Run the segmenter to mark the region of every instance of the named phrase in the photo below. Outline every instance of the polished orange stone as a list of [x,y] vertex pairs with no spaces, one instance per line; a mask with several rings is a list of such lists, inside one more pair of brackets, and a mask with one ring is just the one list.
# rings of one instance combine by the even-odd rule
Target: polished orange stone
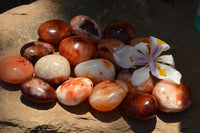
[[170,81],[166,80],[162,80],[156,84],[154,88],[152,93],[156,98],[159,104],[159,109],[164,112],[171,113],[176,112],[180,112],[184,110],[190,106],[192,102],[192,92],[190,88],[188,87],[182,82],[180,84],[176,84]]
[[146,93],[140,93],[134,94],[132,93],[128,95],[123,104],[123,109],[125,113],[127,116],[135,119],[144,120],[150,119],[154,117],[155,117],[156,113],[158,109],[158,104],[155,97],[150,94]]
[[63,56],[68,60],[70,64],[75,65],[76,65],[82,62],[87,61],[93,58],[96,52],[96,48],[94,43],[89,39],[86,37],[73,36],[65,39],[60,43],[59,49],[59,53]]
[[89,102],[91,106],[95,109],[99,111],[104,112],[110,111],[114,109],[118,106],[119,106],[122,101],[123,101],[127,94],[128,90],[127,86],[126,85],[123,81],[117,80],[106,80],[97,84],[94,88],[90,96],[89,97]]
[[33,66],[30,61],[23,57],[17,56],[8,56],[4,58],[0,61],[0,78],[4,81],[8,83],[15,84],[21,83],[25,80],[33,76],[34,71]]
[[62,40],[71,35],[72,31],[71,26],[62,20],[50,20],[48,21],[47,21],[40,25],[38,29],[38,34],[41,39],[51,44],[59,44]]
[[56,101],[56,94],[54,89],[47,83],[41,79],[36,77],[34,77],[29,79],[28,79],[24,81],[21,85],[21,91],[23,95],[24,96],[29,100],[33,102],[40,103],[48,103]]

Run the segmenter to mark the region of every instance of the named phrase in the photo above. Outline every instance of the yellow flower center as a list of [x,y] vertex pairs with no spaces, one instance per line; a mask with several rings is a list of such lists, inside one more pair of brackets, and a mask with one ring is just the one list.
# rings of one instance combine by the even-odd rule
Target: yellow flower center
[[159,70],[159,75],[162,76],[167,76],[166,69],[162,69],[158,66],[157,65],[158,72]]
[[134,59],[132,55],[129,57],[129,58],[131,62],[134,62]]
[[157,42],[160,47],[163,43],[164,45],[164,42],[163,41],[158,39]]

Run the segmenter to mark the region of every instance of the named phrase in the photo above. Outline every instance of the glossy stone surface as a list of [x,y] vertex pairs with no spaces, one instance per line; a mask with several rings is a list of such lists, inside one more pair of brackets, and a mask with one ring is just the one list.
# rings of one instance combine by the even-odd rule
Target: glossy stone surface
[[46,55],[53,54],[54,52],[54,46],[48,43],[39,41],[33,41],[35,42],[30,42],[24,45],[23,46],[20,50],[21,57],[22,56],[26,58],[34,64],[36,63],[38,59]]
[[39,59],[36,63],[34,67],[35,71],[36,78],[37,77],[38,77],[44,80],[48,83],[52,85],[58,85],[60,84],[69,78],[71,70],[70,69],[70,65],[67,59],[60,55],[56,55],[54,54],[52,55],[47,55]]
[[55,91],[49,84],[42,80],[38,78],[34,77],[32,78],[31,78],[25,81],[21,84],[21,91],[24,97],[25,96],[28,100],[38,103],[47,103],[56,101],[56,95]]
[[89,102],[91,106],[95,109],[99,111],[104,112],[110,111],[116,108],[123,100],[126,96],[128,91],[128,89],[126,85],[123,81],[117,80],[107,80],[102,82],[101,82],[94,87],[92,92],[89,98]]
[[16,84],[21,83],[25,80],[33,76],[34,72],[33,66],[30,61],[23,57],[19,56],[5,56],[0,62],[0,79],[7,83]]
[[135,36],[135,31],[134,29],[129,23],[120,21],[119,22],[115,22],[108,25],[105,29],[103,33],[104,38],[114,38],[118,39],[122,41],[126,44],[128,44],[130,40],[134,38]]
[[91,93],[93,88],[93,84],[91,80],[87,78],[81,77],[76,77],[78,78],[73,78],[66,81],[61,85],[57,88],[56,92],[58,101],[65,105],[72,106],[78,105],[79,104],[88,98],[88,97]]
[[152,93],[156,98],[159,104],[159,109],[164,112],[171,113],[176,112],[180,112],[184,110],[190,106],[192,102],[192,93],[190,89],[182,82],[179,85],[174,83],[170,81],[164,80],[162,80],[156,84],[154,88]]
[[148,93],[152,93],[153,88],[154,86],[154,82],[152,78],[150,76],[148,79],[143,85],[139,86],[134,86],[131,82],[131,77],[133,73],[133,71],[129,70],[122,70],[118,73],[117,78],[118,80],[122,80],[123,81],[127,84],[129,91],[129,93],[134,93],[141,92]]
[[115,75],[115,68],[113,64],[109,61],[105,59],[95,59],[87,61],[81,63],[77,65],[76,66],[74,70],[75,75],[79,77],[86,77],[92,80],[94,84],[96,84],[100,82],[105,80],[114,79]]
[[118,70],[120,68],[115,61],[114,56],[113,58],[113,53],[124,47],[126,45],[123,42],[117,39],[111,38],[107,38],[105,39],[101,39],[97,44],[97,49],[98,53],[101,58],[107,59],[113,63]]
[[102,29],[99,23],[98,23],[93,19],[88,16],[81,15],[75,16],[70,22],[71,28],[72,26],[73,34],[80,36],[84,36],[89,38],[90,39],[94,42],[96,42],[101,39],[103,35],[102,34]]
[[125,100],[124,99],[123,105],[123,109],[124,111],[127,116],[135,119],[144,120],[150,119],[154,117],[155,117],[156,113],[158,109],[158,105],[155,97],[150,94],[144,93],[139,93],[135,94],[131,93],[133,94],[129,94]]
[[93,58],[96,52],[96,48],[94,43],[92,41],[85,37],[74,36],[66,38],[62,41],[59,47],[59,53],[67,59],[72,65],[76,65],[82,62],[89,60]]
[[71,35],[72,31],[71,26],[67,24],[67,23],[62,20],[50,20],[48,21],[47,21],[41,24],[38,29],[38,34],[41,39],[51,44],[59,44],[62,40]]

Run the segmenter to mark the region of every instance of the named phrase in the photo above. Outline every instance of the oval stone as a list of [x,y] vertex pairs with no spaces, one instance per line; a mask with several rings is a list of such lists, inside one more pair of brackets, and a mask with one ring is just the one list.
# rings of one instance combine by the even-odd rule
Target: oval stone
[[37,61],[34,67],[35,71],[36,78],[37,77],[38,77],[44,80],[48,83],[52,85],[58,85],[60,84],[69,78],[71,70],[70,69],[70,65],[67,59],[60,55],[56,55],[54,54],[52,55],[48,55],[44,56]]
[[116,108],[123,100],[126,96],[128,91],[127,85],[122,81],[118,80],[108,80],[101,82],[94,87],[92,92],[89,98],[89,102],[91,106],[95,109],[99,111],[104,112],[110,111]]
[[25,80],[32,77],[34,73],[34,69],[33,66],[30,61],[23,57],[19,56],[7,56],[1,60],[0,63],[0,79],[7,83],[16,84],[21,83]]
[[29,100],[33,102],[40,103],[47,103],[56,101],[56,95],[55,91],[49,84],[42,80],[38,78],[34,77],[32,78],[31,78],[25,81],[21,84],[21,91],[23,95],[24,96]]
[[79,64],[75,67],[74,72],[76,76],[81,77],[86,77],[92,80],[94,84],[96,84],[100,82],[105,80],[114,79],[115,75],[115,68],[113,64],[109,61],[105,59],[94,59],[92,60],[86,61]]
[[155,97],[150,94],[146,93],[139,93],[135,94],[131,93],[133,94],[129,94],[125,100],[124,99],[123,105],[123,109],[125,113],[127,116],[135,119],[144,120],[150,119],[154,117],[155,117],[156,113],[158,109],[158,104]]
[[192,93],[190,89],[182,82],[180,84],[176,84],[170,81],[166,80],[160,80],[155,86],[152,93],[156,98],[158,102],[159,105],[159,109],[164,112],[170,113],[175,112],[180,112],[184,110],[190,106],[192,102]]
[[88,97],[91,93],[93,88],[93,84],[91,80],[87,78],[81,77],[76,77],[78,78],[73,78],[66,81],[61,85],[57,88],[56,92],[58,101],[63,104],[66,105],[70,106],[74,106],[79,104],[84,101],[84,100],[88,98]]
[[64,21],[62,20],[58,20],[54,19],[56,20],[50,20],[43,23],[39,26],[38,30],[38,34],[41,39],[51,44],[58,44],[64,39],[71,35],[72,31],[71,26]]
[[30,42],[24,45],[20,50],[21,57],[22,56],[26,58],[34,64],[42,57],[46,55],[53,54],[54,52],[54,46],[48,43],[39,41],[32,41],[34,42]]

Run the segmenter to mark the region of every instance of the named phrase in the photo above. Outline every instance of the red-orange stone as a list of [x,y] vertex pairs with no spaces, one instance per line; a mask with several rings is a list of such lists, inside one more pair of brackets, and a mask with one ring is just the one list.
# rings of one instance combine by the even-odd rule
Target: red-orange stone
[[50,44],[45,42],[37,41],[32,41],[34,42],[30,42],[24,45],[20,50],[21,57],[22,56],[24,57],[33,63],[34,64],[42,57],[46,55],[52,54],[54,53],[54,49],[53,45]]
[[158,104],[155,97],[150,94],[146,93],[140,93],[134,94],[132,93],[128,95],[123,104],[123,109],[125,113],[127,116],[135,119],[144,120],[150,119],[154,117],[158,109]]
[[76,65],[82,62],[87,61],[93,58],[96,52],[96,48],[94,43],[89,39],[86,37],[73,36],[65,39],[60,43],[59,50],[60,55],[64,56],[69,62],[70,64],[75,65]]
[[56,95],[55,91],[49,84],[42,80],[38,78],[34,77],[24,81],[21,85],[21,91],[24,96],[29,100],[33,102],[40,103],[45,103],[54,102],[56,99]]
[[59,44],[62,40],[71,35],[72,31],[71,26],[69,25],[65,22],[61,20],[50,20],[46,22],[45,22],[39,26],[38,30],[38,34],[41,39],[51,44]]
[[23,57],[17,56],[8,56],[4,58],[0,61],[0,78],[4,81],[8,83],[15,84],[21,83],[25,80],[33,76],[34,71],[33,66],[30,61]]

